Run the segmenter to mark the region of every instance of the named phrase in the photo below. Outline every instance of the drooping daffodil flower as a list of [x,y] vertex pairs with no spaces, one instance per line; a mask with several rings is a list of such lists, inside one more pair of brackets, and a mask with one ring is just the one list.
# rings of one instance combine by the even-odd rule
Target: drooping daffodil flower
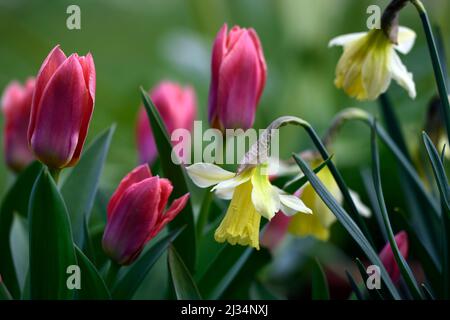
[[[288,228],[289,233],[301,237],[310,236],[323,241],[328,241],[330,234],[330,229],[332,225],[336,220],[335,216],[322,200],[316,192],[309,182],[298,192],[301,198],[307,207],[311,208],[315,215],[297,215],[291,218]],[[340,205],[343,201],[343,196],[331,173],[327,167],[323,167],[317,174],[317,176]],[[360,215],[364,217],[371,217],[371,210],[363,204],[358,194],[350,189],[351,197]]]
[[396,51],[405,54],[409,53],[415,41],[416,35],[414,31],[408,28],[400,26],[398,30],[397,44],[393,43],[386,35],[382,29],[373,29],[368,32],[362,32],[349,34],[336,37],[329,42],[329,47],[336,46],[343,46],[344,51],[336,67],[336,77],[334,82],[337,88],[343,89],[348,95],[359,100],[373,100],[386,91],[393,79],[408,92],[409,96],[414,99],[416,95],[416,91],[412,73],[410,73],[402,62]]
[[233,245],[238,244],[245,246],[249,246],[259,249],[259,231],[261,216],[269,220],[280,210],[285,214],[290,216],[299,212],[309,214],[313,213],[299,198],[289,194],[271,184],[269,180],[268,163],[250,166],[239,172],[237,174],[223,169],[217,165],[206,163],[196,163],[186,168],[187,173],[196,185],[203,188],[214,186],[211,190],[215,192],[218,197],[231,201],[225,216],[215,233],[215,240],[219,242],[228,242]]

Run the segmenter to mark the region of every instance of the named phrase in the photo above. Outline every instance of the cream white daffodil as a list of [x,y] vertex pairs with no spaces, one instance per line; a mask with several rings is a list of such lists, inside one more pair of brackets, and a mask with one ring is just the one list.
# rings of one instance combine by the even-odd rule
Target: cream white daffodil
[[232,245],[238,244],[246,246],[251,246],[259,250],[259,234],[260,220],[262,216],[269,220],[280,210],[287,215],[292,215],[300,212],[309,214],[313,213],[299,198],[288,194],[274,186],[270,184],[267,164],[261,164],[247,168],[238,174],[227,171],[213,164],[205,163],[196,163],[186,168],[187,173],[196,185],[203,188],[214,186],[211,191],[214,191],[218,197],[225,199],[232,199],[225,216],[215,233],[215,241],[222,242],[228,241]]
[[336,46],[343,46],[344,51],[336,67],[336,73],[335,84],[337,88],[341,88],[350,96],[360,100],[374,100],[388,89],[392,78],[402,87],[406,90],[411,98],[415,98],[416,94],[415,84],[413,80],[413,76],[404,65],[396,51],[406,54],[410,51],[415,41],[416,35],[414,31],[405,27],[399,27],[398,34],[398,44],[393,44],[381,29],[373,29],[368,32],[363,32],[344,35],[336,37],[329,42],[329,47]]

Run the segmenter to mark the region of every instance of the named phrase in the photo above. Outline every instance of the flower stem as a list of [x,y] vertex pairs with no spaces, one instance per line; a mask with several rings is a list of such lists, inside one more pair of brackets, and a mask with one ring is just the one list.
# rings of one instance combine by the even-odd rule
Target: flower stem
[[117,277],[118,271],[120,270],[121,266],[115,262],[111,260],[106,276],[105,281],[106,285],[111,289],[114,284]]
[[448,92],[446,86],[446,82],[442,64],[439,57],[438,51],[429,19],[425,8],[423,4],[420,0],[410,0],[412,4],[416,7],[422,22],[427,41],[428,46],[431,58],[436,81],[437,82],[438,90],[441,101],[442,110],[447,133],[447,136],[450,142],[450,106],[448,96]]
[[60,174],[61,170],[62,169],[56,168],[49,168],[49,172],[51,176],[52,176],[54,180],[56,185],[58,184]]

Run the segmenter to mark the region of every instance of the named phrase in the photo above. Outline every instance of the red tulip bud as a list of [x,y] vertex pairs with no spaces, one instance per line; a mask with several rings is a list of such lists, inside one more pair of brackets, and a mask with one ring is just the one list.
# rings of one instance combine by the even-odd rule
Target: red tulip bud
[[189,198],[189,193],[175,200],[167,210],[165,209],[170,195],[173,188],[169,180],[160,178],[157,176],[152,176],[148,165],[141,165],[135,169],[122,180],[109,202],[107,210],[107,223],[103,237],[103,249],[115,262],[121,265],[127,265],[135,261],[147,242],[157,235],[164,226],[176,217],[176,216],[185,206]]
[[57,45],[50,53],[42,65],[37,77],[35,91],[33,96],[31,116],[28,132],[28,141],[37,158],[51,168],[62,168],[72,166],[78,162],[86,137],[94,106],[95,95],[96,77],[94,62],[90,53],[85,56],[79,56],[75,53],[67,58]]
[[225,24],[221,29],[217,35],[213,46],[212,55],[211,71],[212,73],[209,94],[209,121],[212,127],[222,130],[229,128],[238,128],[247,129],[253,126],[257,106],[266,82],[266,64],[261,44],[256,32],[252,29],[247,29],[234,26],[227,35],[227,25]]
[[7,86],[2,97],[2,109],[5,117],[4,138],[4,152],[7,164],[13,171],[18,172],[27,166],[30,162],[34,160],[34,156],[29,147],[27,137],[27,133],[30,116],[32,97],[35,85],[35,78],[29,78],[24,86],[17,82],[13,82]]
[[[191,131],[196,115],[196,98],[194,90],[190,87],[184,88],[175,83],[169,82],[162,82],[150,92],[150,96],[152,100],[159,112],[170,135],[176,129],[183,128]],[[137,141],[140,163],[151,163],[155,160],[157,153],[156,146],[146,111],[142,105],[139,111],[136,130]]]
[[[379,256],[383,264],[391,278],[394,283],[399,281],[400,277],[400,271],[395,259],[393,252],[389,243],[389,241],[384,247],[380,253]],[[406,259],[408,255],[408,246],[409,248],[407,232],[401,231],[395,236],[395,240],[400,252],[402,256]]]

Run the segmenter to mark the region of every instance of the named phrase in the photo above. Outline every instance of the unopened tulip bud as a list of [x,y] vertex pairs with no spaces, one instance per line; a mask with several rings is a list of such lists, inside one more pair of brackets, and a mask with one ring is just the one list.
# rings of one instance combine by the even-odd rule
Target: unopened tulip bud
[[[379,256],[383,264],[391,278],[394,283],[398,282],[400,279],[400,271],[395,259],[394,254],[391,247],[389,243],[387,243],[380,253]],[[405,231],[401,231],[395,236],[395,240],[400,252],[402,256],[406,259],[408,255],[408,250],[409,246],[407,233]]]
[[152,176],[149,168],[146,164],[138,167],[130,173],[122,180],[109,202],[107,209],[107,223],[103,237],[103,248],[107,255],[118,264],[123,265],[128,265],[135,261],[143,249],[146,243],[156,236],[166,224],[173,220],[176,216],[185,206],[189,198],[189,193],[173,201],[170,207],[166,211],[166,207],[170,195],[173,189],[171,182],[169,180],[160,178],[157,176]]
[[3,94],[1,104],[3,113],[5,118],[4,135],[4,152],[7,164],[13,171],[18,172],[27,166],[35,158],[29,147],[27,137],[27,133],[30,116],[32,97],[35,85],[35,78],[29,78],[24,86],[17,82],[13,82],[7,86]]
[[[150,92],[150,96],[152,100],[159,112],[170,135],[176,129],[184,129],[191,130],[196,116],[196,96],[193,88],[189,87],[184,88],[175,83],[169,82],[162,82]],[[139,163],[151,163],[155,160],[157,153],[156,146],[151,128],[145,108],[141,106],[138,116],[136,131],[139,159]]]
[[93,59],[90,53],[85,56],[79,56],[75,53],[67,58],[62,50],[57,45],[50,53],[43,63],[36,79],[36,85],[33,97],[31,116],[28,132],[28,142],[37,158],[51,168],[58,169],[75,165],[78,161],[87,135],[88,129],[94,106],[96,81],[96,73]]
[[256,110],[265,85],[267,71],[266,64],[261,44],[256,32],[252,29],[247,29],[234,26],[227,35],[227,25],[225,24],[220,30],[216,37],[212,50],[211,77],[211,81],[209,93],[209,121],[211,126],[220,130],[241,128],[245,130],[253,126]]

